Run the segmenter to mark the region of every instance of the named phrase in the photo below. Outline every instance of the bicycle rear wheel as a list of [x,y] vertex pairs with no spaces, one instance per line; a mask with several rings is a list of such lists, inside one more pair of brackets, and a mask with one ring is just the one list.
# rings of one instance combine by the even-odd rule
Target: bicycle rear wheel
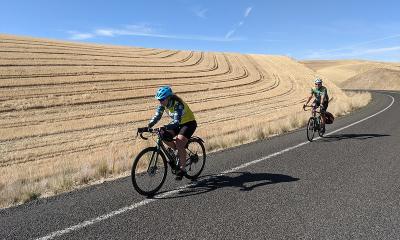
[[186,149],[187,153],[186,168],[186,178],[193,180],[197,178],[200,175],[204,168],[206,160],[206,153],[204,145],[201,139],[197,138],[191,138],[188,142]]
[[314,129],[315,123],[315,119],[312,117],[310,117],[307,125],[307,139],[311,142],[313,141],[315,130],[314,131],[315,127]]
[[135,159],[132,166],[131,175],[132,182],[133,186],[138,193],[142,195],[150,196],[155,194],[162,186],[165,181],[167,173],[167,164],[166,159],[164,155],[161,151],[157,151],[157,147],[150,147],[141,151]]

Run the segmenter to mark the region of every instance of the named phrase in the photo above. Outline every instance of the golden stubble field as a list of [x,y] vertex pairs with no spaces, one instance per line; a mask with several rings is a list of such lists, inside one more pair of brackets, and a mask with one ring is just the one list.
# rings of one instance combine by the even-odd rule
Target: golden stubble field
[[[99,180],[128,174],[135,154],[150,142],[137,139],[135,134],[138,127],[146,126],[158,103],[154,98],[155,91],[161,85],[170,84],[174,91],[189,104],[194,112],[199,124],[196,134],[206,140],[207,151],[212,151],[264,138],[303,126],[308,115],[302,111],[301,107],[313,85],[313,80],[317,74],[312,70],[288,57],[278,56],[170,50],[75,43],[6,35],[0,35],[0,206],[7,206],[69,190]],[[370,98],[368,94],[345,95],[335,84],[326,81],[330,94],[335,99],[330,105],[330,111],[338,115],[342,115],[369,102]],[[169,120],[166,115],[161,122],[166,124]]]
[[400,90],[400,63],[379,62],[356,60],[322,60],[320,61],[306,61],[302,62],[308,67],[314,70],[320,75],[325,77],[336,84],[340,87],[346,89],[384,90]]

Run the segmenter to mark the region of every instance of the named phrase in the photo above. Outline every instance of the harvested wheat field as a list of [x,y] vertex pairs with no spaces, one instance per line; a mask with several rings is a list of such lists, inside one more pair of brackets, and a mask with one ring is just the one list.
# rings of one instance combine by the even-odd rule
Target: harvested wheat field
[[[6,206],[65,191],[102,179],[124,175],[130,170],[133,156],[147,144],[152,143],[136,139],[136,129],[147,125],[158,103],[154,98],[155,91],[161,85],[169,84],[177,94],[190,105],[200,125],[195,133],[205,139],[208,152],[275,135],[304,125],[307,114],[302,111],[301,107],[313,85],[312,79],[317,75],[314,71],[288,57],[276,56],[169,50],[74,43],[5,35],[0,35],[0,200],[0,206]],[[329,80],[327,84],[331,96],[341,101],[331,103],[330,111],[339,116],[368,103],[370,96],[366,94],[346,95]],[[161,123],[167,123],[169,119],[165,116]]]
[[306,61],[302,62],[308,67],[314,70],[322,76],[333,82],[342,88],[349,89],[387,90],[400,90],[400,63],[377,62],[356,60],[347,60],[333,61],[324,60],[320,61]]

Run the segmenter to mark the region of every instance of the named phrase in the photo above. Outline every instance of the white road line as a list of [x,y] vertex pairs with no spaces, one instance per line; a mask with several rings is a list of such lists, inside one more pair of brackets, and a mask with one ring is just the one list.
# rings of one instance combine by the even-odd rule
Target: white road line
[[[178,193],[182,190],[195,186],[198,183],[192,183],[180,187],[174,190],[166,192],[157,196],[157,198],[147,199],[142,201],[120,209],[111,212],[89,220],[82,222],[70,227],[57,231],[51,233],[43,237],[36,239],[39,240],[48,240],[68,233],[77,230],[81,229],[85,227],[118,215],[126,212],[140,207],[148,204],[162,198]],[[300,147],[309,143],[308,141],[296,145],[274,153],[259,159],[243,164],[239,166],[223,172],[216,176],[221,176],[228,173],[234,172],[247,167],[274,157],[280,155],[284,153]],[[386,95],[392,98],[392,101],[389,106],[378,112],[365,118],[346,126],[333,131],[326,134],[327,136],[345,129],[360,123],[369,119],[385,111],[391,107],[394,103],[394,99],[391,95]],[[314,139],[317,140],[321,138],[321,137]]]

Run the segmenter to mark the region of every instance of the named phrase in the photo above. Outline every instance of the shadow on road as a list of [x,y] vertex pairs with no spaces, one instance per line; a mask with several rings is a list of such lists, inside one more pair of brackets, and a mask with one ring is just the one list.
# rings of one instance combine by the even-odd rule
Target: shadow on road
[[[221,175],[211,175],[205,176],[199,179],[190,186],[181,190],[176,194],[166,197],[160,197],[154,196],[154,198],[162,199],[183,197],[205,193],[218,189],[223,188],[237,188],[241,191],[250,191],[255,188],[271,184],[286,182],[290,182],[299,180],[298,178],[294,178],[290,176],[281,174],[261,173],[239,172],[234,172],[229,174]],[[161,195],[162,193],[158,194]]]
[[389,136],[391,135],[383,134],[337,134],[339,135],[334,135],[324,136],[322,140],[323,141],[327,141],[329,142],[334,141],[338,141],[348,139],[352,139],[363,140],[371,138],[384,137]]

